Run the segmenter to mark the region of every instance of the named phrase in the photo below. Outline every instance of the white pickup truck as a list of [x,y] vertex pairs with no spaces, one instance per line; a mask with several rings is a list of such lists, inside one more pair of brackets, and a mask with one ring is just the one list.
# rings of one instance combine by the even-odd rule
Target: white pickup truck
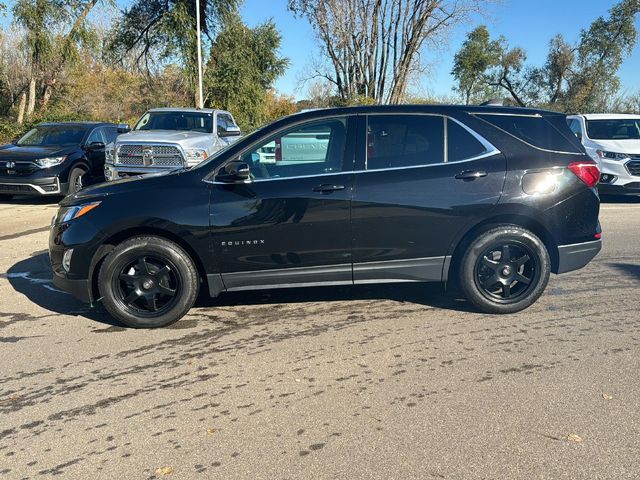
[[193,166],[201,162],[211,155],[239,138],[241,133],[231,113],[222,110],[185,108],[158,108],[148,110],[138,121],[131,130],[128,125],[119,125],[117,130],[120,134],[114,142],[108,145],[105,150],[105,180],[110,181],[129,176],[135,176]]

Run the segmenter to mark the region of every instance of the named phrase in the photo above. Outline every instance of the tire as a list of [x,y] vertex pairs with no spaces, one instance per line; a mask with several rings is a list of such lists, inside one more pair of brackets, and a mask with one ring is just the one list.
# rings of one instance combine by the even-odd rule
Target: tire
[[180,246],[164,238],[151,236],[141,236],[129,239],[116,246],[105,259],[99,271],[98,282],[102,303],[109,314],[127,326],[135,328],[155,328],[169,325],[177,321],[186,314],[193,305],[197,297],[199,288],[199,275],[192,259]]
[[67,192],[69,195],[74,194],[81,190],[83,187],[83,182],[82,184],[83,177],[87,174],[86,170],[80,167],[74,167],[71,171],[69,175]]
[[532,305],[544,293],[550,274],[551,266],[549,254],[543,242],[534,234],[528,230],[514,225],[503,225],[484,232],[472,241],[461,260],[459,271],[459,285],[466,298],[479,310],[486,313],[506,314],[518,312]]
[[0,201],[10,201],[13,197],[13,195],[7,194],[0,194]]

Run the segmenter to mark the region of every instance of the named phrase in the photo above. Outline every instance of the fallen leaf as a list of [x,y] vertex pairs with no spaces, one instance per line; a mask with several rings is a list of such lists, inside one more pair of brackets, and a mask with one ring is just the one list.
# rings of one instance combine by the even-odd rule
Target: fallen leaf
[[301,380],[297,378],[296,377],[295,382],[301,382]]
[[569,441],[576,442],[582,442],[582,438],[579,436],[575,434],[569,434],[567,437],[568,442]]
[[173,473],[174,471],[173,467],[169,466],[163,466],[165,467],[161,467],[156,470],[155,473],[159,475],[169,475]]
[[207,430],[207,434],[210,435],[212,435],[217,432],[217,429],[213,428],[208,428]]
[[610,395],[606,393],[603,393],[602,396],[603,399],[607,400],[611,400],[613,397]]

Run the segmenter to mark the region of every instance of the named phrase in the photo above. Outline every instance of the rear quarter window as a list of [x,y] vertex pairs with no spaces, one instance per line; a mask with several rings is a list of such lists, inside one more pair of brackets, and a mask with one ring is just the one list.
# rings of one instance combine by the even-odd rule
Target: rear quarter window
[[544,117],[537,115],[482,114],[475,114],[476,117],[481,119],[525,143],[539,149],[554,151],[574,153],[581,153],[581,151],[550,123]]

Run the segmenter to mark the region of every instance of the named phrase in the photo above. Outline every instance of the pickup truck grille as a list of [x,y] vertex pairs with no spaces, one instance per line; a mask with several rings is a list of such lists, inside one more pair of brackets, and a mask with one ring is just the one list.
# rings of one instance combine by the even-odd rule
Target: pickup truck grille
[[126,144],[118,147],[115,162],[116,165],[135,166],[181,167],[184,163],[180,149],[174,146],[160,145],[130,145]]
[[632,176],[640,176],[640,156],[632,156],[633,160],[628,162],[626,165],[626,167],[629,172]]

